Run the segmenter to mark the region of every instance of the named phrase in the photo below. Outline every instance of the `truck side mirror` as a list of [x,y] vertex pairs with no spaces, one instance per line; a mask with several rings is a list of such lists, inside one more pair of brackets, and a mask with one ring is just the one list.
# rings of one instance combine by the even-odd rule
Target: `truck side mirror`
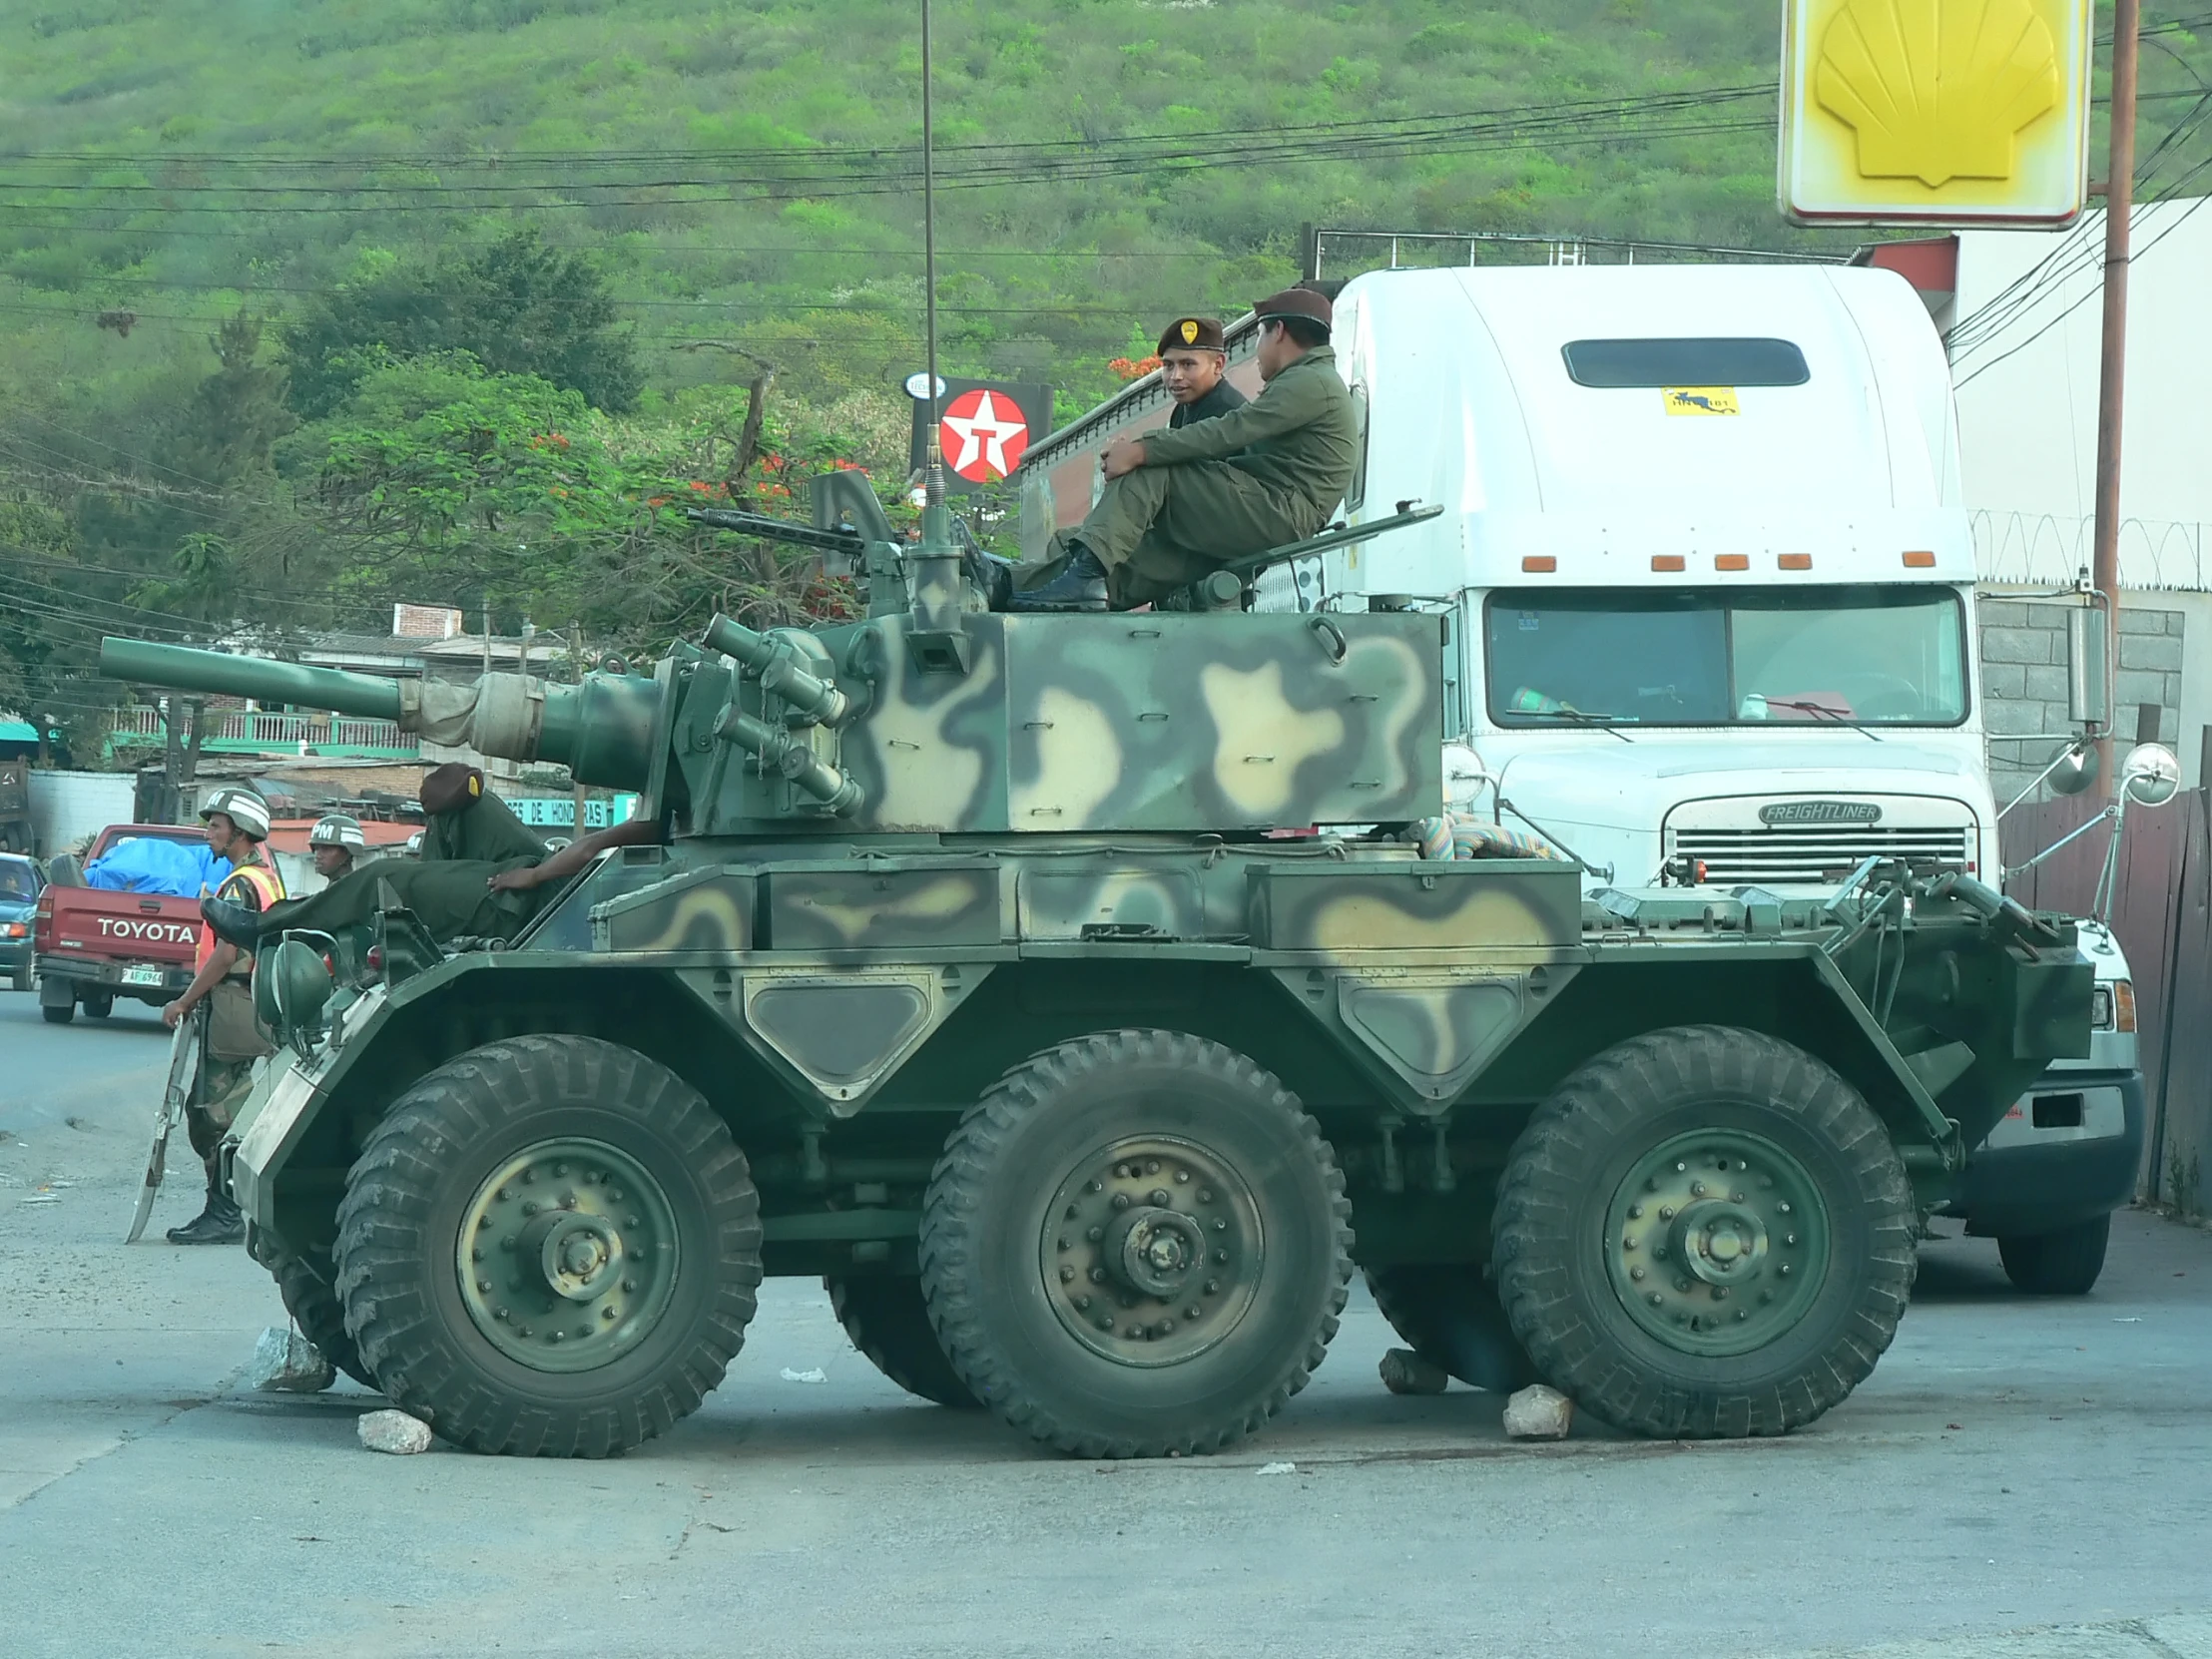
[[2108,724],[2110,713],[2106,697],[2108,620],[2102,608],[2084,606],[2068,611],[2066,632],[2068,717],[2070,724],[2101,729]]
[[2121,788],[2126,796],[2146,807],[2155,808],[2170,802],[2178,792],[2181,774],[2177,758],[2172,751],[2157,743],[2139,743],[2128,751],[2121,764]]

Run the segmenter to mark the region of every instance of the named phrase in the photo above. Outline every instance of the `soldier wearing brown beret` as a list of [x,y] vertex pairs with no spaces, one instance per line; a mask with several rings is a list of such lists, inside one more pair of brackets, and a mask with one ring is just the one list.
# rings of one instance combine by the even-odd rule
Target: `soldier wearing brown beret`
[[1214,318],[1185,316],[1172,321],[1160,336],[1157,351],[1161,361],[1163,380],[1175,404],[1167,425],[1173,430],[1241,408],[1250,400],[1226,379],[1226,346],[1222,326]]
[[1116,438],[1100,455],[1106,486],[1084,523],[1053,538],[1056,557],[1008,601],[1012,610],[1090,610],[1126,608],[1163,597],[1229,562],[1314,535],[1326,524],[1353,477],[1358,445],[1356,412],[1329,343],[1333,308],[1325,295],[1294,287],[1269,296],[1254,306],[1261,333],[1256,355],[1265,389],[1243,408],[1178,428]]

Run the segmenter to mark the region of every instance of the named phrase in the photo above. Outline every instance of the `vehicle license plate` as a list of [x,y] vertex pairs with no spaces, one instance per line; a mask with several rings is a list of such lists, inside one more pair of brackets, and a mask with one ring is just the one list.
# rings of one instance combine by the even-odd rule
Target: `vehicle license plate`
[[165,982],[165,971],[159,966],[132,966],[124,968],[121,982],[132,985],[159,986]]

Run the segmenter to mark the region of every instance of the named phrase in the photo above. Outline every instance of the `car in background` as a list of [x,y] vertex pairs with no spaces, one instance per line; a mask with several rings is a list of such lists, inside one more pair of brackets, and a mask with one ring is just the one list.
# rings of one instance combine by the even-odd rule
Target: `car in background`
[[2004,1272],[2018,1290],[2037,1295],[2085,1295],[2097,1282],[2106,1256],[2111,1214],[2134,1198],[2145,1138],[2144,1090],[2138,1065],[2135,998],[2123,957],[2108,928],[2085,919],[2078,923],[2080,947],[2098,971],[2093,991],[2091,1052],[2087,1058],[2056,1062],[1971,1154],[1955,1197],[1940,1213],[1964,1220],[1967,1235],[1995,1238]]
[[31,857],[0,852],[0,975],[6,975],[12,989],[25,992],[32,988],[34,947],[33,934],[35,907],[46,880]]

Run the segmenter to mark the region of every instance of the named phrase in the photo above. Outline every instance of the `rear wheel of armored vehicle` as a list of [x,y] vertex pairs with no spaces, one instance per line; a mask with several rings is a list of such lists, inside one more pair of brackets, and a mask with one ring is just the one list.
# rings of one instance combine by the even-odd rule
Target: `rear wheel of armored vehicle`
[[2038,1235],[2002,1235],[1997,1240],[2000,1260],[2007,1277],[2016,1288],[2033,1296],[2085,1296],[2099,1279],[2108,1248],[2110,1215],[2072,1227]]
[[1781,1433],[1815,1419],[1867,1377],[1894,1335],[1915,1279],[1914,1200],[1899,1156],[1881,1122],[1851,1086],[1814,1056],[1769,1036],[1733,1028],[1689,1027],[1652,1032],[1609,1049],[1573,1073],[1537,1111],[1511,1152],[1492,1226],[1500,1300],[1539,1374],[1601,1419],[1640,1433],[1678,1438]]
[[941,1346],[972,1393],[1013,1426],[1064,1451],[1087,1456],[1152,1456],[1220,1449],[1259,1427],[1304,1385],[1338,1327],[1351,1272],[1349,1208],[1331,1150],[1296,1098],[1255,1062],[1220,1045],[1178,1032],[1129,1029],[1080,1037],[1034,1056],[993,1085],[950,1137],[925,1201],[921,1238],[922,1283]]
[[743,1155],[704,1098],[670,1071],[629,1048],[578,1036],[527,1036],[474,1048],[428,1073],[398,1098],[349,1174],[334,1252],[346,1324],[377,1386],[448,1439],[481,1452],[601,1456],[663,1433],[697,1407],[741,1348],[762,1275],[759,1199]]
[[301,1257],[276,1252],[267,1263],[279,1291],[281,1301],[298,1331],[342,1374],[372,1390],[378,1386],[361,1359],[357,1345],[345,1328],[342,1306],[324,1274]]
[[980,1404],[946,1358],[929,1321],[925,1299],[917,1278],[877,1275],[825,1278],[832,1308],[856,1350],[890,1381],[909,1393],[947,1407],[972,1408]]
[[1411,1350],[1462,1382],[1491,1391],[1508,1392],[1538,1380],[1532,1366],[1506,1318],[1495,1289],[1480,1266],[1469,1264],[1391,1266],[1368,1271],[1366,1278],[1381,1313]]

